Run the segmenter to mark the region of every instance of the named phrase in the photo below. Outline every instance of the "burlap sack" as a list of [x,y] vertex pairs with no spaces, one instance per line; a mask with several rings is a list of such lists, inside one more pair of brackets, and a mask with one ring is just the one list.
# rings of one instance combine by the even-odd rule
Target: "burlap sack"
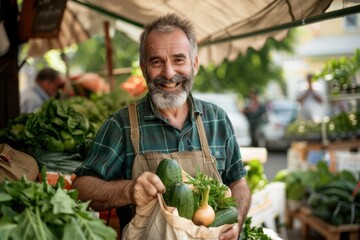
[[23,152],[17,150],[4,143],[5,144],[0,144],[0,183],[7,179],[11,181],[18,180],[24,175],[25,175],[27,179],[32,181],[36,180],[39,174],[39,168],[37,163],[35,159],[29,155]]

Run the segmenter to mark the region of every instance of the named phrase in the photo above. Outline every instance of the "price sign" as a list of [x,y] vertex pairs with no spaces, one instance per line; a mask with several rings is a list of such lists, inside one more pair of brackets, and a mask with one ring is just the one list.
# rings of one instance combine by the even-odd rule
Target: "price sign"
[[23,2],[19,25],[19,31],[20,39],[26,41],[30,38],[48,38],[57,37],[59,33],[62,20],[66,5],[67,0],[29,0]]

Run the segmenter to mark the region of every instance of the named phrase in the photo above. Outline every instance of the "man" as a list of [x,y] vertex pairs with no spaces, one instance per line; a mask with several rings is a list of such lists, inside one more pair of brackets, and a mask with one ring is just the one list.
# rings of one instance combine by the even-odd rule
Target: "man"
[[264,104],[262,104],[258,98],[259,91],[255,88],[254,88],[250,90],[249,95],[249,101],[245,108],[244,109],[244,113],[248,120],[250,124],[251,136],[252,142],[252,146],[258,146],[258,142],[256,136],[256,131],[258,131],[258,127],[267,122],[268,120],[267,110]]
[[297,98],[297,101],[300,103],[301,107],[301,115],[304,120],[322,120],[322,118],[325,114],[325,106],[323,97],[320,92],[315,90],[312,83],[313,79],[313,74],[309,74],[305,77],[307,78],[308,88],[300,93]]
[[57,71],[51,68],[45,68],[38,72],[36,77],[34,85],[31,86],[23,92],[21,94],[21,104],[20,109],[21,113],[30,113],[35,111],[41,107],[45,101],[47,101],[50,97],[55,96],[57,92],[65,87],[65,80],[63,76]]
[[[198,67],[197,46],[191,23],[172,13],[158,19],[146,26],[140,38],[140,65],[148,86],[148,95],[135,104],[122,109],[114,113],[107,119],[99,130],[91,149],[83,165],[75,171],[76,177],[71,185],[79,190],[79,198],[84,201],[91,200],[90,206],[97,211],[133,204],[139,206],[146,204],[156,197],[158,193],[162,193],[166,190],[158,176],[154,173],[159,162],[165,158],[178,159],[184,169],[193,175],[197,166],[207,174],[220,180],[229,186],[239,205],[239,224],[221,235],[220,239],[238,239],[242,225],[250,204],[250,192],[245,179],[245,171],[231,123],[225,112],[216,106],[193,98],[190,92]],[[120,214],[120,221],[124,215]],[[121,227],[126,223],[121,222]]]

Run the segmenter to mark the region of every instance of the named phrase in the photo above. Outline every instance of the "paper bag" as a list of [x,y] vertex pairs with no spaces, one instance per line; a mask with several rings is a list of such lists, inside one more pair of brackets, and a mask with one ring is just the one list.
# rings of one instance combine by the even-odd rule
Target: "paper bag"
[[36,180],[39,174],[39,168],[37,163],[35,159],[29,155],[23,152],[17,150],[13,148],[6,144],[0,144],[0,183],[7,179],[13,181],[20,179],[24,174],[27,179],[32,181]]
[[203,239],[205,240],[218,239],[220,234],[231,228],[234,224],[227,224],[217,227],[213,227],[197,226],[190,220],[179,216],[177,209],[166,205],[161,194],[158,194],[158,198],[150,202],[144,206],[137,207],[135,216],[128,225],[123,229],[122,240],[133,240],[138,239],[157,240],[161,239],[174,240],[180,239],[182,240]]

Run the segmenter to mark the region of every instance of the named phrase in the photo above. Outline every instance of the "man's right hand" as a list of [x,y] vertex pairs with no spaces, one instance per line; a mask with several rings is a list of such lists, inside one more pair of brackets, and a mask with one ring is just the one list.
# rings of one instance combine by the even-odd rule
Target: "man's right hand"
[[160,179],[157,175],[149,172],[144,172],[144,173],[139,176],[139,177],[135,179],[132,189],[132,194],[131,192],[133,202],[134,204],[139,206],[147,204],[148,202],[157,197],[157,193],[164,193],[166,189],[164,185]]

